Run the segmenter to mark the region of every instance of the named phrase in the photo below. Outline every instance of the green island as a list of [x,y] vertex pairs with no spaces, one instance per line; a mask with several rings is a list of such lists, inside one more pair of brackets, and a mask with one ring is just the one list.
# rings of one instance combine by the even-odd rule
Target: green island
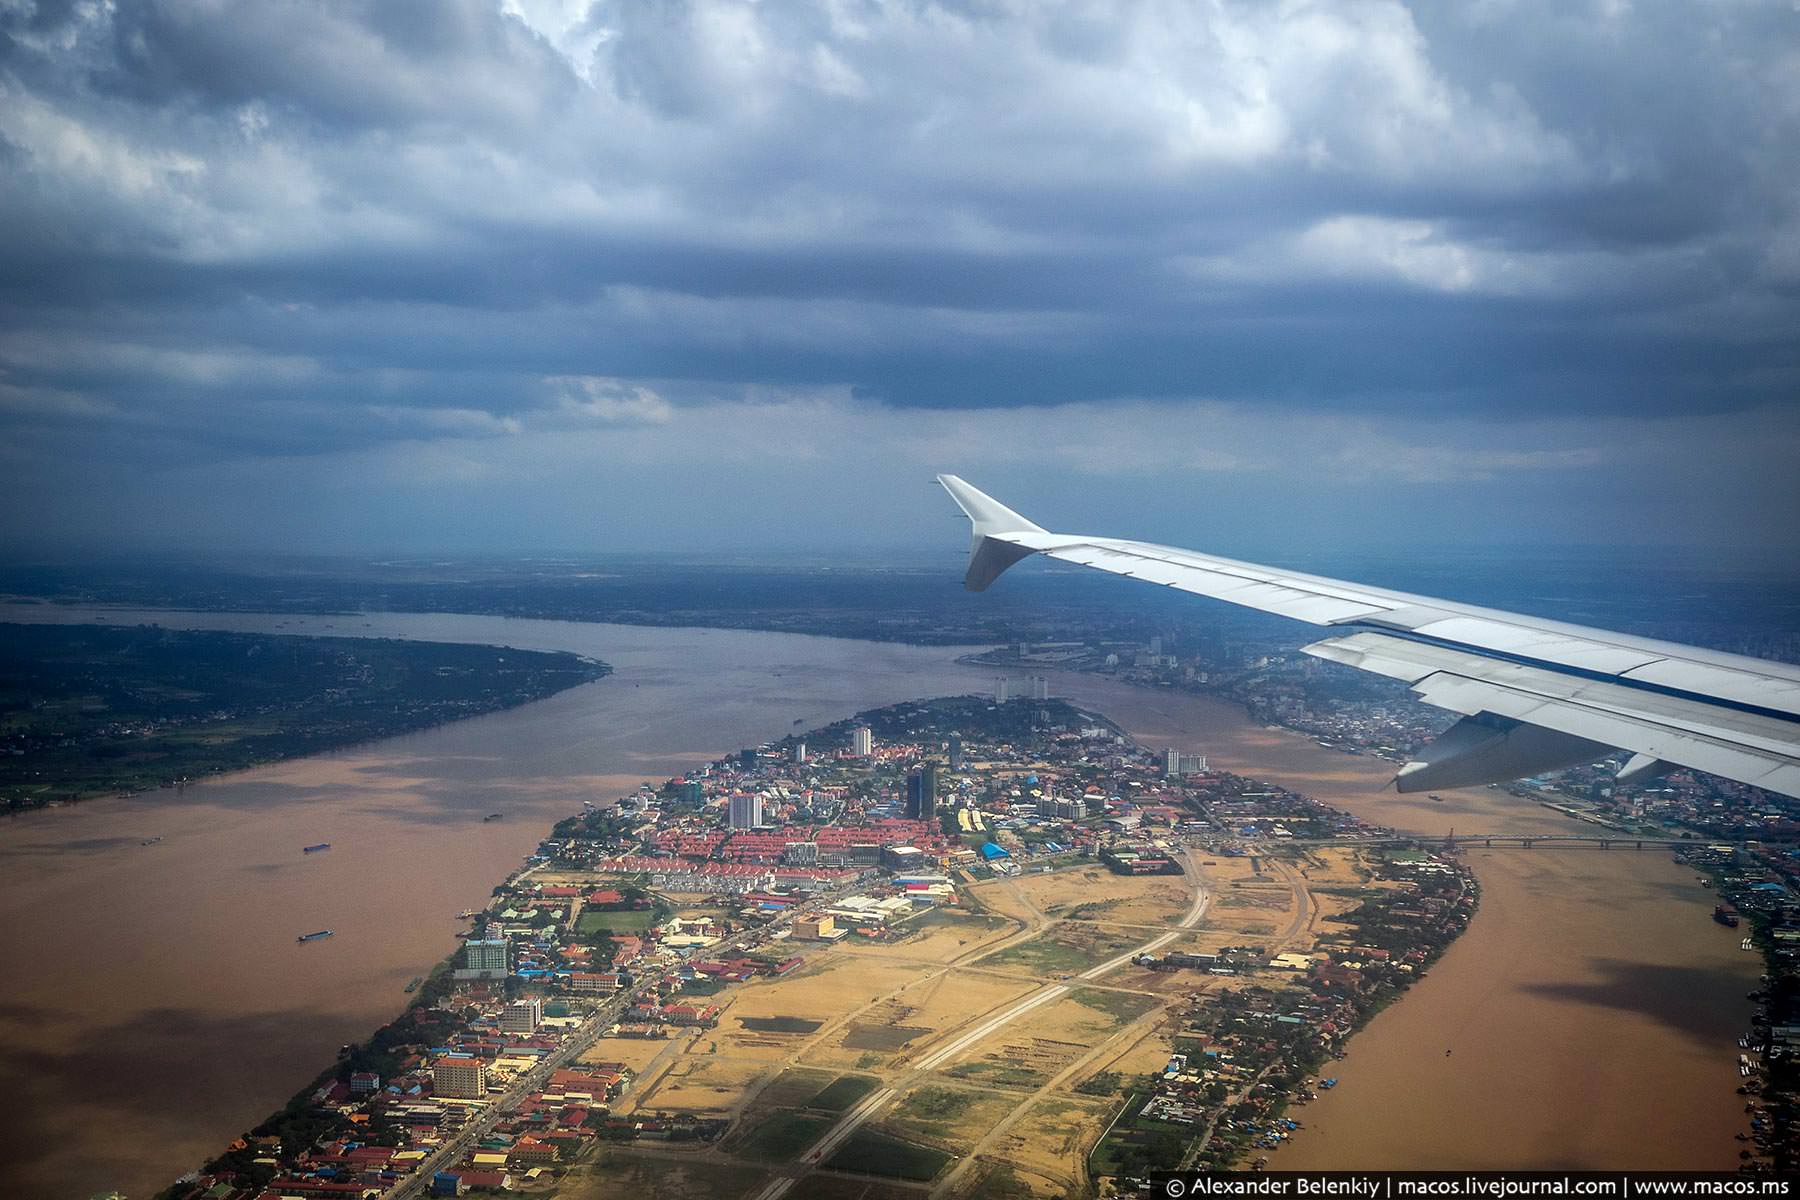
[[607,665],[575,655],[489,646],[169,629],[157,626],[108,627],[0,624],[0,805],[7,813],[110,794],[139,792],[426,728],[531,702],[608,674]]

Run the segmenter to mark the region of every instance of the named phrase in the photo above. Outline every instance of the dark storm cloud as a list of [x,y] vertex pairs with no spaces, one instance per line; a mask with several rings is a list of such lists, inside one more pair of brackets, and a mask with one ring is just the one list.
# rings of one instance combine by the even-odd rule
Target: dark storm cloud
[[[1622,3],[989,5],[508,2],[12,3],[0,11],[0,416],[9,498],[56,522],[55,492],[101,472],[68,528],[173,489],[166,474],[217,466],[217,487],[262,459],[312,465],[312,487],[331,489],[392,446],[380,469],[399,473],[419,446],[459,478],[509,478],[534,438],[578,439],[597,464],[621,469],[630,430],[680,429],[725,405],[774,416],[740,431],[774,456],[807,439],[817,474],[843,447],[810,440],[822,428],[859,443],[899,410],[968,415],[959,445],[987,445],[1020,408],[1062,409],[1039,425],[1140,422],[1138,449],[1173,424],[1233,450],[1137,472],[1182,494],[1195,471],[1240,472],[1257,488],[1283,473],[1244,448],[1270,421],[1339,420],[1361,479],[1479,476],[1618,497],[1608,521],[1628,519],[1646,431],[1697,418],[1715,470],[1728,470],[1735,437],[1762,454],[1792,432],[1800,321],[1800,67],[1792,6],[1642,7]],[[1290,480],[1330,464],[1287,464]]]

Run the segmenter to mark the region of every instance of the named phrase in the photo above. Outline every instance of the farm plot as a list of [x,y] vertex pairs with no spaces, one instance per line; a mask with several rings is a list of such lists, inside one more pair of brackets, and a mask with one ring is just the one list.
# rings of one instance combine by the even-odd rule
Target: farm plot
[[934,1178],[953,1157],[937,1148],[921,1145],[878,1131],[864,1128],[853,1134],[827,1162],[828,1167],[864,1174],[923,1182]]

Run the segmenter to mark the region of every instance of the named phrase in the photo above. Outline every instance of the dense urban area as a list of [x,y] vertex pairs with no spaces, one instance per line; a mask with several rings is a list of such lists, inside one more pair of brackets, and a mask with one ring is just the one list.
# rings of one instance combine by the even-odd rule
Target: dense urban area
[[410,1008],[196,1174],[163,1193],[167,1200],[473,1193],[498,1189],[606,1195],[656,1174],[659,1194],[830,1194],[831,1180],[884,1178],[985,1195],[1061,1194],[1181,1165],[1253,1164],[1298,1127],[1346,1037],[1429,966],[1468,921],[1477,901],[1471,875],[1449,852],[1401,840],[1297,794],[1212,769],[1195,756],[1145,751],[1106,721],[1040,694],[906,703],[750,750],[608,803],[587,800],[470,921],[464,946],[420,985]]

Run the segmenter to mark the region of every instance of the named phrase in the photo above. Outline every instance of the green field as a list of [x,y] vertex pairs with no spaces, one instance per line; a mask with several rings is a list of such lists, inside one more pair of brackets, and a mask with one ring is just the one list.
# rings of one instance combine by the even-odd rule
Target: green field
[[826,1166],[845,1171],[923,1182],[933,1179],[953,1157],[948,1153],[865,1129],[854,1133],[827,1162]]
[[577,921],[577,932],[584,937],[590,936],[599,930],[606,929],[618,934],[634,934],[659,924],[663,915],[662,910],[654,907],[649,909],[608,911],[584,910]]
[[768,1114],[748,1136],[738,1149],[739,1154],[746,1158],[770,1162],[789,1162],[825,1134],[834,1122],[832,1118],[802,1114],[791,1110],[777,1110]]
[[1133,993],[1094,988],[1078,988],[1071,993],[1071,998],[1085,1006],[1108,1014],[1116,1018],[1121,1024],[1132,1022],[1159,1005],[1159,1001],[1154,997]]
[[1031,1188],[1017,1177],[1012,1167],[1003,1163],[997,1163],[988,1169],[965,1195],[965,1200],[1029,1200],[1034,1194]]
[[951,1139],[965,1123],[965,1115],[977,1103],[978,1094],[969,1090],[936,1086],[923,1086],[912,1092],[887,1120],[905,1126],[908,1132],[916,1132],[934,1139]]
[[944,1073],[953,1078],[968,1080],[997,1087],[1031,1090],[1040,1087],[1049,1077],[1041,1072],[1028,1068],[984,1059],[961,1063]]
[[616,1154],[608,1160],[589,1167],[577,1167],[551,1193],[559,1200],[611,1200],[622,1195],[655,1195],[660,1200],[725,1200],[748,1195],[768,1182],[766,1173],[758,1168],[704,1162],[652,1161],[635,1160]]
[[774,1017],[737,1018],[741,1026],[753,1032],[787,1034],[810,1034],[824,1025],[822,1021],[786,1016],[772,1016]]
[[898,1050],[910,1042],[933,1032],[929,1028],[886,1025],[861,1022],[851,1022],[841,1044],[848,1049],[888,1052]]
[[862,1177],[850,1177],[821,1171],[802,1177],[787,1194],[787,1200],[920,1200],[921,1193],[913,1186],[899,1182],[885,1183]]
[[1131,936],[1092,926],[1072,927],[1062,926],[1029,940],[1014,945],[980,960],[983,967],[1023,968],[1035,974],[1050,976],[1077,972],[1098,964],[1128,949],[1140,940]]
[[812,1098],[806,1107],[827,1112],[844,1112],[879,1085],[879,1080],[873,1076],[853,1075],[844,1075],[835,1080]]
[[756,1100],[759,1107],[782,1109],[808,1106],[808,1102],[833,1081],[835,1072],[809,1067],[793,1067],[785,1070],[759,1092]]
[[747,1196],[770,1180],[762,1169],[719,1162],[678,1162],[631,1159],[625,1155],[610,1155],[592,1164],[572,1169],[551,1194],[558,1200],[613,1200],[618,1196],[657,1196],[657,1200],[733,1200],[734,1196]]

